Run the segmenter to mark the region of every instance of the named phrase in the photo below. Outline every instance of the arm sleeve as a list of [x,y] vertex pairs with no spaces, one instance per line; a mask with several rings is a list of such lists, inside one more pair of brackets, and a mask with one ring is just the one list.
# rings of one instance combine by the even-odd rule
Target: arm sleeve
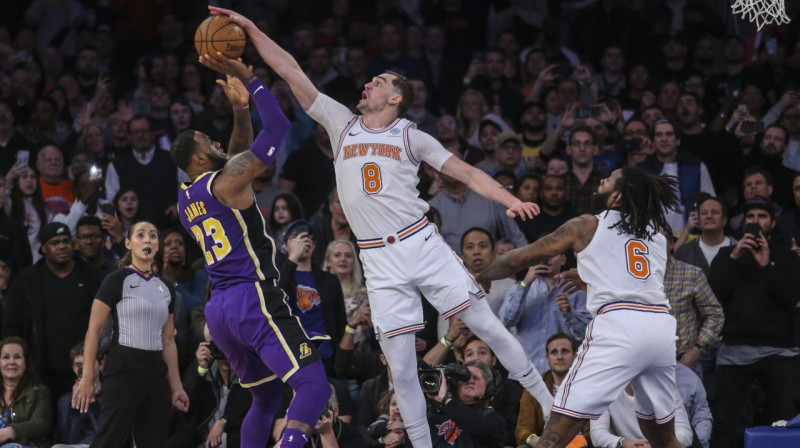
[[269,165],[273,162],[284,139],[290,130],[291,124],[282,111],[272,92],[265,86],[259,78],[254,77],[247,84],[247,89],[256,106],[262,121],[265,125],[256,137],[250,149],[265,165]]
[[106,277],[101,284],[96,294],[96,298],[106,304],[113,309],[121,299],[121,292],[124,280],[127,276],[125,271],[117,271],[117,272]]
[[417,160],[426,162],[437,171],[441,171],[443,165],[453,154],[445,149],[435,138],[423,132],[416,129],[409,129],[409,146],[413,155]]
[[120,188],[120,184],[119,177],[114,164],[110,163],[107,168],[105,175],[105,200],[112,201],[114,197]]
[[593,446],[597,448],[616,448],[620,436],[611,433],[610,428],[610,413],[608,409],[597,419],[590,422],[590,435]]
[[541,435],[544,426],[541,407],[529,392],[524,391],[520,401],[520,406],[515,433],[515,440],[518,445],[525,445],[525,441],[529,435],[534,434]]
[[86,206],[79,200],[77,198],[71,206],[68,214],[60,213],[53,218],[53,222],[60,222],[65,224],[69,227],[72,234],[76,236],[76,226],[78,221],[86,212]]
[[690,404],[691,411],[690,415],[691,419],[691,425],[703,446],[707,447],[710,440],[712,428],[713,418],[707,400],[707,395],[704,387],[699,378],[696,378],[693,400]]
[[794,309],[800,299],[800,281],[797,274],[800,270],[800,259],[797,255],[786,250],[785,254],[780,253],[778,248],[769,248],[777,253],[771,256],[772,263],[762,268],[768,294],[776,303],[780,309],[784,309],[786,313],[791,313]]
[[572,338],[577,341],[582,341],[585,336],[586,328],[591,319],[591,315],[586,308],[586,293],[583,291],[578,291],[569,296],[571,304],[571,308],[570,312],[562,316]]
[[780,117],[785,109],[781,103],[776,103],[764,116],[762,120],[764,124],[765,128],[778,121]]
[[707,346],[711,346],[718,340],[724,321],[724,316],[722,307],[709,286],[707,278],[699,268],[696,268],[697,277],[694,283],[696,289],[694,299],[699,314],[703,320],[698,335],[698,341],[703,343]]
[[729,302],[733,294],[735,283],[731,279],[737,278],[738,272],[736,260],[730,258],[731,251],[726,248],[722,248],[712,262],[709,270],[708,281],[711,288],[718,301],[722,304]]
[[52,431],[53,419],[53,413],[49,389],[43,385],[38,385],[39,390],[35,392],[35,405],[30,419],[26,421],[9,424],[14,430],[15,436],[14,440],[37,439],[48,437]]

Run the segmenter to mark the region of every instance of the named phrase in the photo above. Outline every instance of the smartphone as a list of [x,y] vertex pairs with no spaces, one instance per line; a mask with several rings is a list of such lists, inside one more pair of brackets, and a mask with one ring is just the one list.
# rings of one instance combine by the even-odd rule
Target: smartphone
[[[547,272],[540,275],[541,278],[545,278],[550,276],[549,272]],[[549,259],[547,259],[542,262],[542,264],[545,266],[549,266]]]
[[575,112],[575,117],[579,119],[583,119],[592,117],[593,116],[593,112],[592,107],[579,107]]
[[28,165],[29,163],[29,158],[30,152],[27,150],[19,150],[17,153],[17,163],[21,164],[22,165]]
[[114,205],[110,203],[104,203],[99,205],[102,213],[112,215],[110,216],[115,216],[116,212]]
[[622,139],[617,141],[616,148],[617,146],[617,151],[623,154],[630,152],[639,152],[641,149],[641,141],[635,137],[634,139],[628,140]]
[[102,169],[101,169],[95,165],[90,166],[89,175],[90,173],[89,181],[92,182],[96,181],[102,178]]
[[757,223],[749,223],[745,225],[744,232],[745,234],[749,234],[753,236],[755,240],[756,244],[756,250],[760,250],[760,244],[758,240],[761,230],[761,226]]
[[762,133],[764,130],[764,123],[759,121],[760,122],[748,121],[743,121],[741,127],[741,132],[746,134],[755,133]]
[[574,68],[570,64],[566,63],[560,63],[555,69],[555,73],[561,78],[571,78],[574,72]]
[[77,377],[79,380],[82,379],[83,375],[83,367],[79,367],[81,368],[78,368]]

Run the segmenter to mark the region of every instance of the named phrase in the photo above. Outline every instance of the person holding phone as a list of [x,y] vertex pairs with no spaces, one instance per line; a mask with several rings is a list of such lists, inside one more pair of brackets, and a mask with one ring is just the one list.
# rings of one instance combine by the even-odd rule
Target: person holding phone
[[568,258],[562,253],[546,259],[528,269],[523,280],[510,288],[507,292],[503,303],[499,310],[498,315],[505,326],[517,328],[517,337],[536,368],[541,372],[548,370],[546,347],[548,336],[558,332],[566,333],[579,342],[583,340],[587,324],[592,319],[586,308],[586,292],[577,289],[570,284],[561,286],[555,278]]
[[[742,446],[744,428],[790,418],[797,414],[791,391],[794,387],[794,370],[800,351],[794,338],[793,312],[800,298],[800,258],[776,237],[774,207],[770,198],[756,197],[747,201],[745,208],[745,224],[747,231],[735,246],[722,248],[712,263],[708,279],[711,287],[723,307],[725,320],[721,333],[723,342],[719,348],[716,393],[719,409],[712,446]],[[750,421],[740,412],[749,396],[740,392],[750,388],[758,379],[765,396],[766,410],[762,421]]]
[[73,186],[75,200],[71,205],[68,212],[56,215],[53,219],[54,222],[62,222],[68,225],[72,233],[75,234],[78,220],[85,216],[95,216],[101,219],[103,214],[101,204],[100,194],[103,182],[102,171],[99,167],[93,165],[88,169],[78,175]]

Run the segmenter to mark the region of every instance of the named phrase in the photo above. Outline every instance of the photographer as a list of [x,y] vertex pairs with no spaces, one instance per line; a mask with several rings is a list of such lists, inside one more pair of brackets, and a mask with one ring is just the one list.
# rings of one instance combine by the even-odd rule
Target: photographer
[[212,448],[222,445],[232,448],[240,447],[240,432],[241,424],[252,402],[252,395],[241,386],[239,379],[233,371],[223,352],[212,342],[200,342],[196,352],[197,368],[188,372],[184,379],[184,385],[187,390],[192,407],[189,414],[192,424],[186,436],[193,437],[190,447],[204,442],[206,448]]
[[504,432],[496,429],[505,427],[505,422],[502,416],[488,405],[497,388],[499,375],[481,361],[469,361],[464,366],[469,372],[468,380],[465,371],[455,375],[450,368],[447,376],[442,369],[440,387],[435,395],[428,393],[429,407],[427,418],[430,425],[434,448],[467,447],[480,447],[485,448],[502,447],[504,442]]

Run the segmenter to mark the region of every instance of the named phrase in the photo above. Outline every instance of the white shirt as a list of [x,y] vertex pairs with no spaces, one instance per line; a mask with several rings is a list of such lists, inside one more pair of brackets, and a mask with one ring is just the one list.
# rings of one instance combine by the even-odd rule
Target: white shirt
[[720,248],[729,246],[733,244],[731,239],[728,237],[724,237],[722,242],[717,245],[708,245],[703,242],[702,238],[698,239],[699,246],[709,266],[710,266],[713,260],[716,256]]

